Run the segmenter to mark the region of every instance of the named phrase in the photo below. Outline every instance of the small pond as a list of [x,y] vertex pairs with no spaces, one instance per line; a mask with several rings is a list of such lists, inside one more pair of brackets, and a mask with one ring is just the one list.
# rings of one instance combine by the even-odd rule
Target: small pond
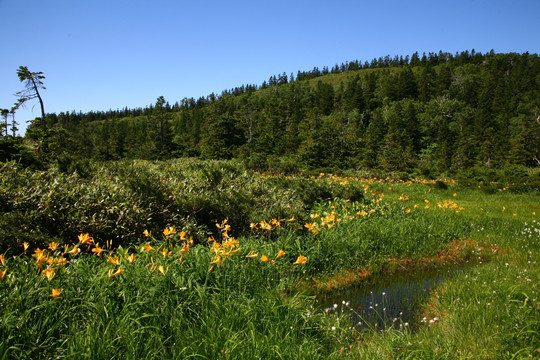
[[463,272],[464,267],[456,267],[445,270],[433,271],[413,275],[395,274],[360,287],[344,291],[321,295],[317,297],[317,302],[328,314],[347,315],[351,317],[355,328],[359,330],[369,328],[377,330],[383,330],[390,327],[399,328],[407,327],[415,329],[418,325],[420,306],[430,293],[433,288],[452,277]]

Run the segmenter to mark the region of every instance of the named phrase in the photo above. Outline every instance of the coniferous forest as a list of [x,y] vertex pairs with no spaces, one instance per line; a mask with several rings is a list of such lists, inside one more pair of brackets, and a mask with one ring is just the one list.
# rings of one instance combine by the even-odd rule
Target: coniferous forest
[[472,50],[453,55],[445,52],[378,58],[369,62],[353,61],[329,67],[271,77],[261,85],[245,85],[197,99],[185,98],[172,104],[161,96],[151,105],[144,108],[89,112],[66,112],[46,114],[45,125],[40,117],[27,130],[27,138],[33,140],[38,149],[38,162],[57,162],[67,167],[76,159],[114,160],[119,159],[164,159],[182,157],[198,157],[206,159],[240,159],[253,169],[281,172],[294,172],[310,170],[376,169],[388,172],[415,172],[424,176],[457,173],[472,169],[498,169],[510,166],[537,167],[540,163],[540,60],[537,54],[516,54],[476,53]]

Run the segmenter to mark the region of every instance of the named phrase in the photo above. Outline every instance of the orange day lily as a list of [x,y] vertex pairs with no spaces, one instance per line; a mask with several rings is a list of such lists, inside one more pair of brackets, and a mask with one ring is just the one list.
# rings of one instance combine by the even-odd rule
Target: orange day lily
[[109,271],[109,277],[111,278],[121,274],[124,273],[124,269],[123,271],[119,266],[116,271],[116,272],[113,273],[112,269],[110,270]]
[[66,264],[67,264],[67,259],[62,256],[61,256],[57,259],[55,259],[55,265],[58,266],[62,266]]
[[118,257],[114,257],[110,256],[107,258],[107,262],[108,262],[114,265],[120,265],[120,259]]
[[46,268],[48,269],[44,270],[42,274],[46,277],[49,282],[51,281],[51,280],[55,275],[54,269],[50,268]]
[[37,248],[32,256],[36,258],[37,265],[41,267],[41,263],[47,260],[47,254],[45,250],[41,250],[40,248]]
[[166,248],[163,248],[161,252],[160,250],[160,254],[161,254],[165,257],[171,254],[170,253]]
[[56,298],[57,297],[61,294],[62,290],[61,289],[57,287],[57,288],[52,289],[52,291],[50,295],[50,297]]
[[221,264],[221,265],[223,264],[222,257],[219,255],[217,255],[212,259],[211,264]]
[[280,249],[275,259],[277,260],[279,258],[285,255],[286,253],[281,249]]
[[215,255],[211,262],[211,266],[209,270],[208,269],[209,274],[213,269],[216,263],[217,264],[223,265],[223,261],[221,256],[219,255]]
[[262,229],[267,231],[272,230],[272,226],[264,220],[259,223],[259,224],[261,228]]
[[[72,250],[67,251],[65,251],[65,254],[76,255],[80,253],[80,249],[76,246],[74,245]],[[67,250],[67,248],[65,249]]]
[[162,273],[164,276],[167,273],[168,269],[169,268],[165,269],[163,265],[161,265],[158,267],[158,271]]
[[132,263],[136,261],[136,259],[135,254],[130,254],[132,255],[126,255],[125,258],[129,263]]
[[150,243],[145,243],[144,247],[143,245],[143,250],[146,251],[151,251],[155,249],[153,248],[148,244]]
[[297,259],[293,264],[293,265],[297,265],[306,263],[307,261],[307,257],[306,257],[302,255],[300,255],[300,257],[299,255]]
[[83,244],[90,244],[94,242],[94,240],[88,233],[84,234],[81,233],[78,237],[80,243]]
[[176,231],[174,227],[170,226],[170,227],[165,228],[163,232],[164,235],[167,236],[171,235],[176,233]]
[[260,260],[264,262],[268,262],[269,260],[269,259],[266,255],[262,255],[260,259]]
[[99,243],[96,243],[94,248],[91,250],[96,256],[100,256],[102,251],[104,251],[103,249],[99,247]]
[[183,253],[187,255],[189,252],[190,246],[186,244],[182,244],[182,249],[178,252]]
[[259,256],[259,254],[254,252],[255,251],[250,251],[248,255],[247,254],[246,258],[254,258]]

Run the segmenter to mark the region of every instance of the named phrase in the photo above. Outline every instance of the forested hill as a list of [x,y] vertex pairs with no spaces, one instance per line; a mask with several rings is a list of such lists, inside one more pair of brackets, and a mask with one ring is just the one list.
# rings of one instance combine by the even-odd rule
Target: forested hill
[[416,169],[426,174],[450,174],[473,167],[499,168],[511,165],[538,167],[540,163],[540,60],[537,54],[495,53],[482,54],[468,51],[453,55],[446,53],[379,58],[367,63],[356,61],[295,74],[274,76],[260,86],[246,85],[204,98],[182,100],[171,105],[160,96],[155,105],[144,108],[102,112],[48,114],[45,135],[41,122],[37,119],[26,134],[39,145],[41,155],[64,160],[66,156],[107,160],[125,158],[160,159],[191,156],[206,158],[238,158],[255,168],[279,171],[294,171],[310,169],[375,169],[409,172]]

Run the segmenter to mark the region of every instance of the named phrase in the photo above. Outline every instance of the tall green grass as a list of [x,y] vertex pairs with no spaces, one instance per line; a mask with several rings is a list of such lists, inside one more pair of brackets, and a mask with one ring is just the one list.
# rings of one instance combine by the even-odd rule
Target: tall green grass
[[[11,175],[1,193],[3,216],[16,213],[24,227],[58,214],[59,219],[72,219],[59,206],[83,195],[85,188],[91,201],[80,201],[82,215],[99,199],[111,206],[110,228],[117,220],[117,199],[134,204],[173,204],[153,208],[167,223],[153,222],[150,239],[142,236],[143,222],[133,238],[125,234],[124,246],[105,248],[104,240],[113,238],[114,233],[102,228],[101,246],[106,250],[97,258],[84,245],[80,255],[65,255],[69,263],[54,267],[56,274],[49,282],[37,265],[33,250],[59,238],[41,230],[42,239],[31,244],[25,255],[20,237],[7,244],[0,288],[0,359],[47,359],[78,358],[99,359],[224,358],[231,359],[426,358],[522,358],[538,356],[540,323],[539,270],[540,224],[533,212],[540,213],[537,193],[514,194],[504,190],[488,194],[479,189],[416,183],[337,181],[327,178],[260,178],[230,162],[182,162],[110,164],[85,181],[74,175],[55,178],[56,173],[19,172],[12,163],[2,169]],[[355,331],[347,318],[327,315],[315,306],[313,294],[301,292],[297,286],[347,271],[367,267],[376,277],[385,274],[380,270],[390,257],[417,259],[434,255],[454,240],[473,240],[497,246],[498,251],[488,256],[474,248],[469,255],[478,262],[439,287],[422,307],[419,329]],[[238,237],[238,251],[222,258],[223,264],[210,264],[216,258],[206,237],[212,233],[218,242],[226,239],[213,223],[232,218],[230,236]],[[171,225],[197,238],[187,254],[177,252],[182,247],[178,235],[162,236],[163,227]],[[276,216],[282,225],[268,230],[249,228],[249,222],[269,221]],[[76,243],[78,232],[92,232],[77,226],[61,235],[64,243]],[[119,267],[106,261],[108,255],[122,257],[122,274],[109,277]],[[204,225],[188,209],[200,209],[208,221]],[[300,254],[308,257],[306,264],[294,265]],[[130,264],[124,256],[135,253],[136,261]],[[106,214],[107,206],[95,208],[96,214]],[[131,215],[122,220],[127,227],[136,216]],[[58,297],[49,296],[56,287],[62,291]],[[141,249],[146,240],[155,250]],[[92,192],[93,186],[107,192]],[[269,258],[268,262],[260,261],[263,254]],[[180,211],[167,219],[171,210]],[[147,214],[141,209],[141,223]],[[51,250],[57,257],[63,250]],[[281,249],[286,255],[275,258]],[[459,204],[455,209],[443,204]],[[165,247],[173,253],[160,253]],[[306,224],[317,230],[311,233]],[[148,194],[146,199],[136,194]]]

